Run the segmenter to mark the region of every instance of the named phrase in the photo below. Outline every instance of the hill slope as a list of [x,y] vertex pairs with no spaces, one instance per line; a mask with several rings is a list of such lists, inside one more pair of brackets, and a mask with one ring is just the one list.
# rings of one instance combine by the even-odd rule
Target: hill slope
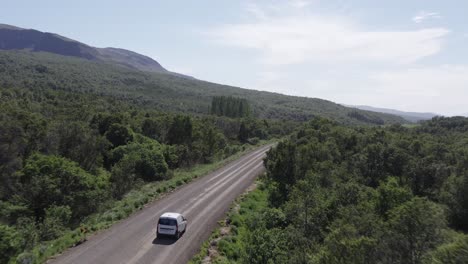
[[93,93],[99,95],[109,95],[115,98],[128,101],[154,109],[205,114],[209,113],[212,96],[232,96],[249,99],[256,117],[295,120],[301,121],[309,119],[315,116],[330,118],[345,124],[371,124],[406,123],[403,118],[392,115],[359,110],[345,107],[326,100],[311,98],[287,96],[269,92],[250,90],[164,74],[144,72],[121,67],[108,63],[52,54],[43,52],[11,51],[1,51],[0,56],[0,87],[15,87],[33,89],[49,88],[84,93]]
[[392,109],[385,108],[371,107],[373,106],[359,105],[355,106],[347,105],[348,107],[352,107],[363,110],[390,114],[400,116],[407,120],[411,122],[417,122],[419,121],[432,119],[434,117],[440,115],[433,113],[428,113],[412,112],[408,112]]
[[151,72],[170,73],[157,62],[149,57],[128,50],[113,48],[96,48],[82,43],[56,34],[43,32],[31,29],[24,29],[8,25],[0,24],[0,49],[5,50],[25,50],[37,52],[48,52],[66,56],[71,56],[96,61],[101,61],[113,63],[130,68]]

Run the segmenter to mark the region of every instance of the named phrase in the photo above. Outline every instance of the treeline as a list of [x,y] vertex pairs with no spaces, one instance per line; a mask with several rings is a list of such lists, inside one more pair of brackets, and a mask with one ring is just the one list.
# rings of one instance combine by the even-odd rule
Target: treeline
[[247,100],[243,98],[237,98],[229,96],[216,96],[212,98],[211,113],[212,114],[220,116],[225,116],[234,118],[243,117],[248,117],[251,113],[250,106]]
[[268,153],[265,162],[267,173],[264,181],[268,194],[268,207],[257,211],[245,223],[246,231],[236,238],[241,249],[239,254],[231,254],[229,260],[244,263],[438,263],[467,263],[468,257],[468,195],[468,118],[444,118],[438,117],[415,128],[406,128],[398,125],[382,128],[357,128],[345,127],[324,119],[314,119]]
[[77,228],[84,219],[91,214],[104,210],[110,202],[122,198],[128,191],[145,183],[169,179],[174,169],[188,167],[198,163],[207,163],[230,156],[242,149],[242,144],[246,142],[255,143],[261,140],[290,133],[290,128],[276,121],[249,119],[236,119],[208,116],[192,116],[183,114],[159,112],[110,97],[48,89],[11,89],[1,88],[0,93],[0,263],[6,263],[11,258],[38,245],[42,241],[49,241],[61,236],[65,231]]

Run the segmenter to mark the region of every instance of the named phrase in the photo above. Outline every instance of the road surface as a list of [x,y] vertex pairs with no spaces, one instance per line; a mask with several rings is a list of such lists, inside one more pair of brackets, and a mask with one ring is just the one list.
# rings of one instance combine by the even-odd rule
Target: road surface
[[[88,241],[74,248],[70,249],[48,263],[98,263],[102,264],[107,263],[111,264],[124,263],[162,263],[166,264],[175,263],[187,263],[198,251],[205,240],[209,238],[211,233],[228,210],[234,199],[244,192],[254,181],[256,176],[264,171],[263,160],[265,153],[272,145],[268,145],[257,149],[232,162],[220,169],[196,180],[159,200],[147,205],[147,207],[99,234],[90,237]],[[155,232],[158,217],[165,212],[182,212],[188,220],[186,233],[178,240],[163,238],[156,238]]]

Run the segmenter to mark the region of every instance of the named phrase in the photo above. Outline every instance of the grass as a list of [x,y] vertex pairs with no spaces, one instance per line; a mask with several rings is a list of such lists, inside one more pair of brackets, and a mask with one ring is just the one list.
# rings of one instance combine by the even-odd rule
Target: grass
[[[211,263],[238,263],[242,255],[244,245],[243,242],[248,231],[247,228],[247,224],[248,220],[253,218],[255,214],[261,213],[262,210],[268,206],[268,193],[261,182],[257,182],[258,188],[239,197],[233,204],[227,215],[226,220],[219,222],[219,227],[215,230],[213,232],[208,240],[204,242],[198,254],[194,256],[189,263],[192,264],[201,264],[204,259],[209,255],[209,249],[211,248],[217,251],[217,255],[211,257]],[[221,229],[228,227],[230,232],[226,234],[222,234]]]
[[9,263],[26,263],[30,264],[43,263],[52,257],[71,247],[78,245],[86,241],[86,237],[96,232],[110,227],[119,221],[128,217],[135,212],[144,208],[145,205],[158,199],[165,194],[179,187],[220,168],[230,162],[240,157],[250,151],[260,146],[274,141],[263,141],[254,146],[250,145],[244,145],[241,151],[225,159],[209,164],[200,164],[188,169],[179,169],[175,170],[171,179],[158,182],[149,183],[131,191],[125,195],[123,199],[115,202],[109,206],[107,210],[93,215],[84,220],[79,228],[67,232],[59,238],[54,240],[41,243],[33,248],[32,250],[21,254],[14,260]]

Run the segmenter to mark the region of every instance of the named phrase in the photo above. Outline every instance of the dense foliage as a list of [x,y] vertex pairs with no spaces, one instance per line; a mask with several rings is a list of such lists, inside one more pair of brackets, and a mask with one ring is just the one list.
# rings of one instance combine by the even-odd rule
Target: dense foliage
[[[230,261],[247,263],[466,263],[468,256],[468,236],[464,234],[468,229],[468,118],[435,118],[415,128],[406,128],[398,125],[381,128],[357,128],[345,127],[323,119],[315,119],[293,134],[289,140],[279,143],[277,147],[269,152],[265,161],[267,172],[265,179],[268,204],[247,215],[244,225],[236,223],[237,237],[229,240],[240,248],[241,254],[230,254],[228,249],[222,251]],[[246,211],[256,207],[249,205]]]
[[238,117],[246,117],[250,115],[250,107],[249,103],[246,99],[240,98],[221,96],[216,96],[212,98],[211,113],[219,116]]
[[414,129],[394,125],[383,128],[344,127],[343,124],[387,124],[404,123],[402,119],[394,116],[351,109],[323,100],[286,96],[225,86],[163,74],[146,73],[95,62],[43,53],[15,52],[0,52],[0,263],[6,262],[26,250],[36,247],[42,241],[51,241],[76,228],[89,216],[107,209],[110,202],[125,198],[131,190],[148,183],[171,179],[175,170],[228,157],[242,149],[242,144],[255,144],[260,140],[289,134],[297,127],[297,123],[318,116],[330,118],[334,122],[317,118],[269,153],[265,164],[268,171],[266,183],[270,208],[249,221],[242,254],[237,255],[238,260],[250,263],[312,262],[319,263],[420,263],[424,261],[436,262],[450,258],[456,261],[466,255],[467,238],[452,230],[468,230],[468,199],[464,195],[468,190],[467,120],[462,118],[437,118]]
[[290,133],[294,123],[287,127],[275,120],[239,119],[211,116],[200,116],[160,112],[109,96],[50,89],[40,87],[27,89],[0,88],[0,263],[5,263],[10,258],[37,245],[41,241],[47,241],[60,237],[65,231],[76,228],[89,215],[104,210],[111,201],[120,199],[131,190],[145,183],[159,181],[171,178],[173,169],[188,167],[198,163],[209,163],[232,155],[242,149],[242,144],[249,142],[254,144],[261,140]]
[[[182,78],[166,74],[150,73],[132,70],[114,65],[101,63],[70,57],[60,56],[47,53],[35,53],[19,51],[0,51],[0,87],[13,87],[38,89],[43,88],[111,96],[118,99],[122,99],[137,105],[157,110],[209,114],[213,97],[218,97],[222,96],[248,99],[250,103],[250,111],[254,117],[259,118],[304,121],[316,116],[326,117],[347,124],[369,124],[369,121],[381,120],[387,124],[394,123],[406,123],[404,119],[396,116],[348,108],[325,100],[310,98],[288,96],[267,92],[244,89],[211,83],[194,79]],[[351,114],[348,113],[359,113],[359,117]]]

